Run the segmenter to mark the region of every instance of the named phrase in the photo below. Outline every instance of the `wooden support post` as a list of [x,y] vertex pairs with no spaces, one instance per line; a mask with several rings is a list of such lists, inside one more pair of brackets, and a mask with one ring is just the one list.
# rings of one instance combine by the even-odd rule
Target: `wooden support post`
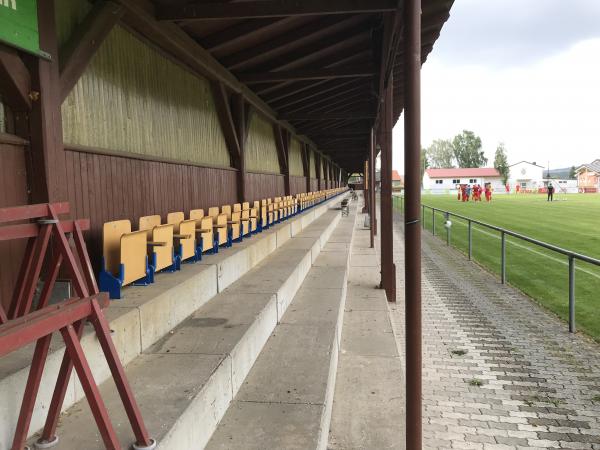
[[306,188],[305,192],[311,192],[310,175],[310,165],[309,148],[308,144],[303,143],[301,148],[302,158],[303,170],[304,176],[306,180]]
[[[40,48],[51,56],[50,60],[27,56],[30,68],[32,97],[34,98],[30,114],[28,131],[26,131],[26,120],[23,116],[19,117],[19,123],[20,135],[30,140],[31,157],[28,175],[30,181],[31,201],[37,203],[63,201],[67,198],[66,183],[66,174],[62,127],[57,37],[55,25],[55,13],[54,0],[38,1],[38,23],[40,42]],[[29,136],[23,135],[28,132]]]
[[404,76],[404,117],[405,181],[405,276],[406,384],[406,431],[406,448],[421,450],[422,446],[422,352],[421,297],[421,217],[421,179],[420,175],[421,129],[420,73],[421,67],[421,0],[405,0],[403,8],[404,35],[402,40],[404,44],[403,58]]
[[370,152],[369,156],[370,168],[369,166],[370,174],[370,185],[369,189],[370,201],[370,220],[371,248],[374,248],[374,238],[377,234],[376,197],[376,172],[375,168],[376,160],[376,144],[374,131],[371,128],[370,141]]
[[232,94],[231,109],[232,117],[239,148],[239,153],[234,162],[234,166],[237,170],[237,194],[239,203],[247,202],[246,193],[246,177],[245,154],[245,146],[248,134],[251,111],[242,94]]
[[392,77],[391,75],[385,90],[385,96],[381,126],[381,150],[382,154],[381,163],[381,262],[381,287],[385,289],[388,301],[391,302],[396,302],[395,273],[395,266],[393,260],[393,224],[391,179],[392,177],[392,140],[393,118],[393,86]]
[[321,155],[317,152],[315,152],[315,169],[317,181],[317,189],[319,192],[322,188],[321,181]]
[[369,205],[370,201],[369,189],[370,177],[369,166],[369,162],[367,158],[363,163],[364,168],[363,173],[364,173],[363,184],[363,191],[364,203],[362,213],[368,213],[370,209]]
[[284,195],[290,195],[290,181],[289,158],[289,150],[291,135],[277,123],[273,123],[273,130],[277,151],[280,169],[280,173],[284,175]]
[[27,111],[31,109],[30,90],[31,92],[31,79],[29,71],[23,62],[16,50],[10,48],[0,44],[0,95],[4,101],[15,111]]
[[244,148],[248,130],[248,121],[246,116],[248,111],[245,106],[242,94],[236,94],[232,96],[233,108],[230,103],[227,91],[223,83],[219,81],[211,81],[211,89],[216,111],[223,134],[230,156],[230,162],[231,166],[237,169],[237,196],[240,203],[245,201],[245,161]]

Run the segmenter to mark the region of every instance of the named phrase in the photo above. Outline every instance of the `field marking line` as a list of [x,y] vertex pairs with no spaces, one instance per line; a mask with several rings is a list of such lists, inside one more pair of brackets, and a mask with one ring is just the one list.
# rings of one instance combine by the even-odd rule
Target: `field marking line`
[[[568,266],[568,261],[566,261],[533,249],[532,248],[511,240],[506,239],[506,242],[517,247],[527,250],[538,255],[546,257],[563,265]],[[594,277],[600,280],[600,276],[597,273],[591,272],[587,269],[580,267],[576,265],[575,269],[582,272]],[[474,227],[472,229],[481,233],[490,236],[500,241],[501,237],[497,235],[481,229]],[[465,228],[469,227],[465,223],[459,222],[452,222],[462,225]]]

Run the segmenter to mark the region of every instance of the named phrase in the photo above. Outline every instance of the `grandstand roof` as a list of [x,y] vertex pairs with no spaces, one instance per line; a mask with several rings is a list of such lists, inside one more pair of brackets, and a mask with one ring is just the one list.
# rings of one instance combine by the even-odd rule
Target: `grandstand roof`
[[[124,19],[127,25],[163,48],[181,55],[184,62],[194,68],[200,68],[221,80],[227,90],[243,93],[249,102],[260,112],[285,124],[303,140],[331,158],[349,172],[359,172],[368,153],[371,129],[379,114],[384,85],[393,72],[393,122],[398,119],[404,107],[404,76],[401,2],[394,0],[333,0],[323,1],[263,0],[200,2],[157,0],[118,1],[129,10]],[[454,0],[422,0],[422,63],[426,60],[449,14]],[[166,29],[178,35],[178,40],[165,38]]]
[[494,168],[434,168],[430,169],[426,169],[426,173],[432,178],[472,177],[499,177],[502,175]]
[[597,159],[592,162],[588,164],[583,164],[577,169],[578,173],[581,169],[585,168],[591,171],[598,173],[600,173],[600,159]]

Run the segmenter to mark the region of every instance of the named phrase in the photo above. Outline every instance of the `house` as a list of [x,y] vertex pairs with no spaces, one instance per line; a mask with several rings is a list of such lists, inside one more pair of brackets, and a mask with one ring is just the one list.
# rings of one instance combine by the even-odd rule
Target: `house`
[[482,186],[486,183],[491,183],[493,189],[497,192],[504,192],[504,188],[501,175],[495,168],[447,168],[439,169],[435,168],[433,169],[426,169],[423,178],[423,190],[436,194],[449,193],[450,191],[455,190],[457,185],[462,184],[474,185],[478,184]]
[[400,191],[404,189],[404,180],[403,176],[400,175],[397,170],[393,170],[392,173],[392,191]]
[[544,167],[537,164],[535,162],[521,161],[509,166],[509,176],[508,183],[513,192],[517,190],[522,191],[537,191],[545,186],[544,179]]
[[598,192],[600,189],[600,159],[597,159],[592,162],[588,164],[585,164],[576,169],[577,183],[580,192]]

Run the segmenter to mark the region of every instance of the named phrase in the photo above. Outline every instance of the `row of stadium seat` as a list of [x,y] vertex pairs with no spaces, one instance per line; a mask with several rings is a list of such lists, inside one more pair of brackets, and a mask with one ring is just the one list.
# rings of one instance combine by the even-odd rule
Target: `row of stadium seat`
[[120,220],[103,223],[103,248],[102,269],[99,275],[100,291],[109,292],[111,299],[121,299],[121,288],[127,285],[147,285],[154,282],[154,274],[161,271],[170,272],[180,270],[182,262],[197,262],[206,254],[218,253],[219,247],[230,247],[232,243],[242,241],[244,237],[248,237],[340,193],[344,188],[326,190],[299,194],[292,196],[269,198],[254,202],[252,206],[248,202],[209,208],[206,215],[203,209],[190,210],[187,220],[183,212],[168,213],[166,223],[162,223],[161,215],[154,215],[139,217],[138,230],[132,230],[131,220]]

